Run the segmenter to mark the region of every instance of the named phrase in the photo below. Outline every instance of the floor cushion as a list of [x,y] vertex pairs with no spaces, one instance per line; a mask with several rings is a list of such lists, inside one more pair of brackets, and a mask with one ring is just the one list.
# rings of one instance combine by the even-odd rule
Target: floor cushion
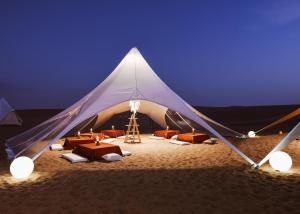
[[174,140],[170,140],[169,143],[179,145],[190,145],[190,143],[189,142]]
[[178,136],[179,135],[175,135],[171,137],[171,140],[176,140]]
[[164,140],[165,138],[164,137],[151,136],[148,138],[152,139],[157,140]]
[[62,158],[64,158],[68,160],[73,163],[86,162],[88,161],[88,159],[77,154],[73,153],[65,153],[67,154],[62,154]]
[[105,155],[104,155],[101,157],[107,161],[120,161],[122,158],[123,157],[118,154],[114,153],[110,153]]
[[101,140],[101,142],[107,143],[111,143],[117,139],[113,138],[109,138],[107,139]]
[[131,152],[123,150],[122,151],[123,156],[130,156],[131,154]]
[[60,144],[52,144],[50,147],[51,150],[55,151],[59,151],[63,150],[63,146]]

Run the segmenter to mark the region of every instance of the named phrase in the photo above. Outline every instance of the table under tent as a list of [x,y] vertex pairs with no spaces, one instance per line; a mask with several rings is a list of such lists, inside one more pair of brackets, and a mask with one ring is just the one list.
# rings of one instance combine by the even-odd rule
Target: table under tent
[[235,137],[242,137],[243,135],[214,121],[196,110],[181,98],[174,92],[159,78],[136,48],[132,48],[111,74],[100,84],[93,90],[77,102],[62,112],[52,118],[33,128],[25,132],[6,141],[6,151],[9,159],[13,159],[22,156],[28,156],[34,160],[40,156],[52,144],[65,135],[71,130],[83,122],[88,121],[97,115],[98,117],[95,126],[99,126],[109,119],[113,114],[126,111],[130,110],[129,101],[140,101],[140,107],[138,111],[149,116],[154,121],[162,127],[166,129],[167,125],[166,118],[168,118],[168,111],[171,110],[184,119],[184,117],[200,125],[213,135],[221,140],[251,165],[257,166],[252,160],[218,132],[215,128]]

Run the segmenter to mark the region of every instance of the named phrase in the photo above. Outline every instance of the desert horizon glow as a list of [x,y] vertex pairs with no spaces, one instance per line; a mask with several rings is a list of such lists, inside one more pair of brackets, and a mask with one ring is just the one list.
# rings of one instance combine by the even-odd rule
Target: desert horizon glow
[[5,97],[16,109],[37,108],[64,108],[72,104],[105,79],[132,47],[137,46],[157,74],[177,93],[190,104],[202,106],[263,105],[280,104],[299,104],[300,100],[298,92],[300,75],[299,69],[300,31],[300,3],[296,1],[232,1],[228,2],[196,1],[119,1],[114,0],[105,2],[98,1],[87,3],[83,1],[68,2],[10,1],[0,1],[0,26],[2,30],[0,38],[0,68],[1,76],[0,85],[1,97]]

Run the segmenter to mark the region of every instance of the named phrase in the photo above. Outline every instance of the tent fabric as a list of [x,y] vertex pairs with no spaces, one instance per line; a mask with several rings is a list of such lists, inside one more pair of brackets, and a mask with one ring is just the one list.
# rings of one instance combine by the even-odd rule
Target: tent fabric
[[15,111],[4,98],[0,98],[0,125],[22,125],[22,120],[17,114]]
[[[139,108],[138,112],[148,115],[151,119],[162,127],[165,128],[167,127],[167,124],[165,120],[165,115],[167,111],[168,108],[162,106],[145,100],[139,100],[140,104],[140,108]],[[130,107],[128,103],[129,102],[123,102],[104,111],[98,113],[98,117],[96,122],[93,127],[96,128],[102,125],[114,115],[128,111],[130,111]]]
[[[99,113],[104,112],[104,116],[102,122],[112,114],[109,110],[111,108],[121,109],[125,107],[125,103],[131,100],[140,100],[152,103],[153,109],[157,107],[163,112],[169,108],[194,121],[206,129],[215,136],[219,138],[248,162],[252,165],[256,165],[254,162],[226,139],[201,118],[201,114],[197,114],[195,109],[188,104],[174,92],[157,76],[137,49],[133,48],[129,52],[115,69],[101,84],[76,103],[53,118],[30,130],[6,141],[7,151],[9,158],[14,158],[23,155],[31,157],[34,160],[42,154],[50,145],[63,136],[74,127],[83,121]],[[156,111],[150,112],[150,108],[148,114],[155,119]],[[163,123],[162,119],[156,121]]]
[[265,163],[270,159],[270,157],[274,152],[282,150],[283,148],[293,141],[299,138],[300,136],[300,123],[298,123],[281,141],[272,149],[270,153],[259,162],[258,167],[262,166]]
[[299,115],[300,115],[300,108],[299,108],[294,111],[275,121],[268,125],[257,131],[255,132],[257,133],[261,132],[267,129],[279,124],[289,120]]

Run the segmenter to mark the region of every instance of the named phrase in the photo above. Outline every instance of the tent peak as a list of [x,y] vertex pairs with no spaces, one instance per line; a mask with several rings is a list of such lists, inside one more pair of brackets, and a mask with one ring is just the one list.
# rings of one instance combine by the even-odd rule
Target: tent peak
[[142,55],[138,48],[136,47],[132,47],[128,53],[129,54],[135,54]]

